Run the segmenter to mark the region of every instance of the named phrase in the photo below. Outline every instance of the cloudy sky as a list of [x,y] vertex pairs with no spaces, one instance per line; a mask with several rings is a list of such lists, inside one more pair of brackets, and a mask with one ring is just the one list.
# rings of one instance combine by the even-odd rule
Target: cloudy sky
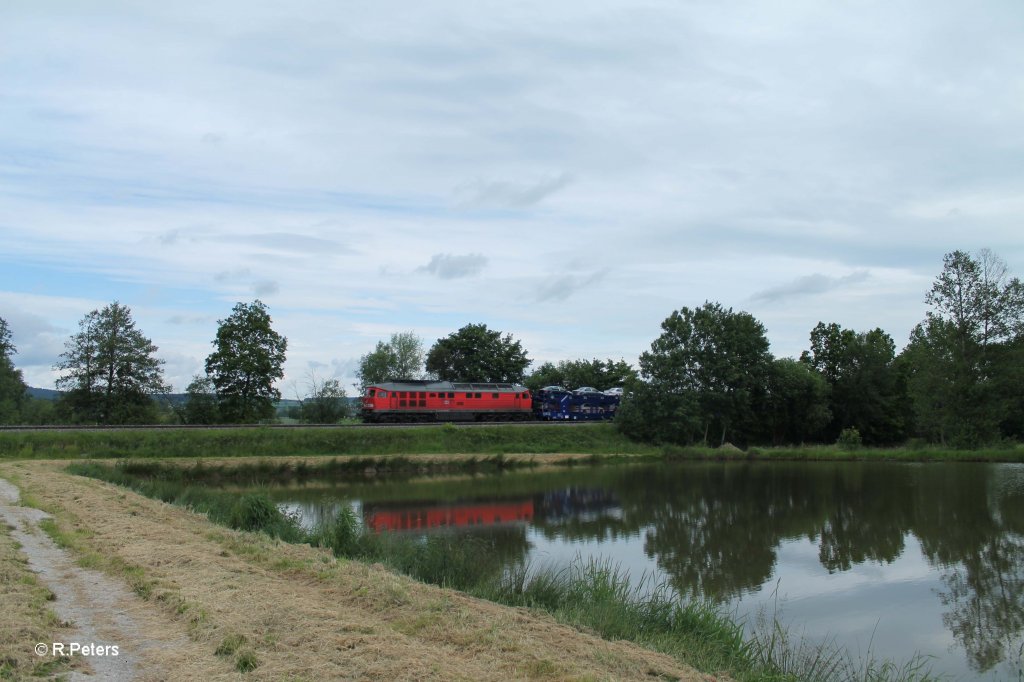
[[53,387],[53,364],[83,315],[116,299],[132,308],[138,326],[159,348],[168,380],[180,391],[202,368],[218,323],[237,301],[263,300],[290,343],[283,392],[291,398],[311,371],[352,382],[357,359],[394,331],[415,330],[428,344],[468,323],[483,322],[520,339],[535,361],[599,357],[636,361],[672,310],[714,300],[762,320],[776,356],[798,355],[818,320],[862,330],[881,326],[901,345],[926,310],[923,298],[947,251],[991,248],[1024,276],[1024,4],[1018,0],[841,0],[610,2],[277,2],[2,0],[0,10],[0,316],[9,321],[19,353],[14,359],[32,386]]

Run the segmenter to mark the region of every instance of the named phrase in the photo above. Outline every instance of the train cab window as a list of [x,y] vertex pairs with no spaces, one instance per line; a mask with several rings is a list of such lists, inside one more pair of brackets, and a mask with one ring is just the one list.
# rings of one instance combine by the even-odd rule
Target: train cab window
[[500,396],[500,394],[498,393],[492,393],[492,398],[494,399],[498,399]]
[[528,392],[524,392],[521,397],[524,399],[528,398],[529,396]]
[[375,395],[376,390],[372,388],[368,388],[366,393],[367,397],[374,397]]

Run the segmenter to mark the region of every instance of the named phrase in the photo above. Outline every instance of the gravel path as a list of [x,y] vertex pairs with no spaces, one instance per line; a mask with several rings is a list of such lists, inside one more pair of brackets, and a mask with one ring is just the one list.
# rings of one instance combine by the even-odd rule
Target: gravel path
[[[139,598],[122,583],[102,573],[77,566],[68,552],[60,548],[39,528],[39,522],[49,516],[35,508],[18,506],[19,495],[17,487],[0,478],[0,519],[14,528],[10,535],[21,545],[30,567],[56,596],[52,608],[59,618],[73,626],[60,634],[67,648],[72,643],[117,647],[117,656],[82,656],[88,664],[91,674],[75,671],[70,672],[70,679],[120,682],[139,679],[141,653],[155,643],[147,641],[136,613],[144,609]],[[25,642],[26,647],[36,646],[35,642]]]

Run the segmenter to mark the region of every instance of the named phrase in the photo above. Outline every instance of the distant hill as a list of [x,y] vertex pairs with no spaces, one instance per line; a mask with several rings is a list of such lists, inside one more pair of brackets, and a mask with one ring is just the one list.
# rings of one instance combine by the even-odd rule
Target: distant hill
[[28,387],[26,392],[33,398],[53,401],[60,397],[61,392],[51,389]]

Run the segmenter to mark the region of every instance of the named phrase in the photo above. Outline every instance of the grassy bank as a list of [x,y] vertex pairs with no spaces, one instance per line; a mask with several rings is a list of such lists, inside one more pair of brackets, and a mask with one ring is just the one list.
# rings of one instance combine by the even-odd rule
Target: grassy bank
[[792,644],[776,623],[749,638],[741,625],[710,604],[680,600],[666,584],[631,583],[629,576],[614,565],[599,561],[578,561],[560,571],[531,571],[529,566],[504,567],[495,547],[485,538],[436,535],[420,538],[367,532],[351,511],[344,508],[338,518],[315,529],[304,529],[263,494],[239,495],[190,485],[205,468],[127,462],[114,466],[95,463],[72,464],[68,471],[125,486],[143,494],[205,514],[211,521],[240,530],[261,532],[286,542],[330,549],[335,556],[384,566],[424,582],[455,589],[502,604],[543,610],[562,623],[596,633],[605,639],[630,641],[668,655],[685,664],[710,673],[723,673],[736,680],[790,680],[813,679],[886,680],[929,679],[915,660],[901,667],[888,662],[855,661],[844,651],[820,645]]
[[247,457],[345,455],[372,456],[399,454],[443,454],[466,453],[493,454],[527,453],[656,454],[659,448],[632,442],[620,434],[609,424],[580,425],[501,426],[467,427],[446,425],[399,428],[313,428],[275,429],[268,428],[63,431],[0,431],[0,459],[135,458],[168,457]]
[[386,455],[511,454],[543,454],[562,453],[601,456],[645,456],[684,460],[723,460],[734,459],[804,461],[837,461],[851,460],[1024,462],[1024,444],[1010,444],[973,450],[959,450],[918,443],[886,448],[845,448],[835,445],[821,445],[737,448],[729,445],[720,448],[660,446],[633,442],[621,435],[611,424],[562,425],[480,426],[433,425],[403,428],[310,428],[276,429],[269,428],[60,431],[0,431],[0,459],[155,458],[321,456],[377,457]]

